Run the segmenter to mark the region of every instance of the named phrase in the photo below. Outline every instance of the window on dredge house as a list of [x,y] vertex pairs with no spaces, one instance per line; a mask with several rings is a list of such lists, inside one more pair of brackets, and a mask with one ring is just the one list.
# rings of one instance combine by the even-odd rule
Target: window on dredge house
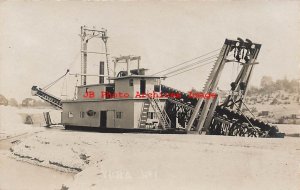
[[116,112],[116,117],[117,119],[121,119],[122,117],[122,112]]
[[154,91],[156,92],[160,92],[160,80],[159,79],[155,79],[154,82]]
[[68,112],[68,116],[69,118],[73,118],[74,117],[72,112]]
[[144,79],[140,80],[140,92],[141,94],[145,94],[146,90],[146,81],[147,80]]
[[80,112],[80,118],[84,118],[85,114],[85,112]]
[[156,119],[156,116],[154,112],[148,112],[148,114],[147,118],[150,119]]
[[133,79],[130,79],[129,82],[129,86],[133,86]]

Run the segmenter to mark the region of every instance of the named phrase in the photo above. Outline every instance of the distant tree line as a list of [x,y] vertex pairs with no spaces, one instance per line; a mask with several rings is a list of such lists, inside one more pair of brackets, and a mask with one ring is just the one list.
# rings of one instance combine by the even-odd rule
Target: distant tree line
[[13,98],[9,98],[9,99],[5,97],[6,96],[0,94],[0,105],[8,106],[19,107],[17,106],[28,107],[39,107],[50,106],[49,104],[45,102],[40,100],[36,100],[31,98],[27,98],[23,99],[21,103],[19,104],[17,100]]
[[273,81],[272,77],[268,76],[263,76],[260,83],[260,87],[251,86],[249,89],[248,93],[249,95],[262,94],[270,94],[280,90],[282,90],[289,93],[296,93],[300,91],[300,86],[299,81],[295,79],[289,80],[287,78],[281,79],[279,79],[275,81]]

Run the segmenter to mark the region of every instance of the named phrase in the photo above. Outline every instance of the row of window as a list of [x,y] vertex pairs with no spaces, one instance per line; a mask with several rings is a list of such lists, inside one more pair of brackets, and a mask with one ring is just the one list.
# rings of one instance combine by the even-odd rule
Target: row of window
[[[157,117],[155,113],[153,112],[148,112],[147,114],[147,118],[150,119],[157,119]],[[114,116],[118,119],[122,119],[123,115],[123,112],[115,112],[116,116]],[[84,118],[86,114],[85,112],[80,112],[80,118]],[[73,118],[74,116],[72,112],[69,112],[68,115],[69,118]],[[93,114],[88,113],[87,115],[91,116],[95,116],[96,114],[96,112],[91,113]]]
[[[141,81],[140,79],[140,87],[141,87],[140,91],[141,93],[145,93],[146,85],[146,80],[142,79]],[[158,79],[155,79],[154,91],[156,92],[160,92],[160,83]],[[134,82],[133,79],[129,79],[129,86],[133,86]]]
[[[115,112],[116,116],[117,119],[121,119],[123,115],[123,112]],[[84,118],[86,114],[85,112],[80,112],[80,118]],[[74,116],[72,112],[68,112],[68,116],[69,118],[73,118]],[[95,116],[96,114],[96,112],[90,113],[88,111],[87,115],[90,116]]]

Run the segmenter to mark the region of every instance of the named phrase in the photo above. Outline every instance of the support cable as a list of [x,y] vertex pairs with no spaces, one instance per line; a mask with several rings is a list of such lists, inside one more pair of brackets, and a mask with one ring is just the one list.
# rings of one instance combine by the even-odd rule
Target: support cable
[[220,49],[217,49],[202,55],[186,61],[173,66],[158,72],[153,74],[152,76],[163,72],[166,71],[168,71],[169,70],[177,67],[190,62],[205,56],[217,51],[218,51],[222,48],[218,48]]
[[45,91],[55,84],[56,83],[61,79],[65,77],[69,72],[69,69],[67,69],[66,73],[51,83],[47,85],[43,88],[41,88]]
[[179,68],[173,71],[167,73],[164,75],[168,75],[174,73],[175,73],[184,69],[186,69],[201,63],[203,63],[212,59],[217,58],[217,56],[215,55],[210,57],[209,57],[198,61],[185,66]]
[[199,68],[208,64],[216,62],[214,61],[216,60],[209,62],[208,62],[198,66],[191,68],[187,70],[185,70],[179,73],[174,74],[170,76],[168,76],[168,78],[179,75],[180,74],[187,72],[194,69]]
[[254,127],[253,125],[247,116],[240,110],[239,109],[235,102],[232,103],[236,106],[238,112],[242,114],[251,126],[253,129]]
[[255,119],[256,119],[255,115],[254,115],[244,102],[245,101],[241,100],[242,103],[251,114]]

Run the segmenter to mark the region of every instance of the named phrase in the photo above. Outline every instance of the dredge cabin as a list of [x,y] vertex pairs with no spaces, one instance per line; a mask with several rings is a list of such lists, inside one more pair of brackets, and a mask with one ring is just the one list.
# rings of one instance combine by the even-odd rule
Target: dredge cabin
[[[129,66],[130,60],[133,60],[137,57],[127,56],[123,56],[122,58],[127,60],[127,71],[121,71],[114,77],[108,79],[114,82],[110,83],[104,83],[103,75],[99,77],[99,84],[82,85],[77,87],[77,98],[74,100],[68,100],[62,101],[62,106],[63,110],[61,115],[63,125],[70,128],[75,126],[86,127],[109,128],[136,129],[150,129],[169,128],[170,122],[168,122],[164,107],[167,99],[167,97],[156,97],[161,91],[161,81],[164,77],[146,75],[146,69],[140,68],[138,63],[138,69],[129,70]],[[151,98],[145,94],[151,94],[149,93],[157,94]],[[99,69],[104,68],[104,65]]]

